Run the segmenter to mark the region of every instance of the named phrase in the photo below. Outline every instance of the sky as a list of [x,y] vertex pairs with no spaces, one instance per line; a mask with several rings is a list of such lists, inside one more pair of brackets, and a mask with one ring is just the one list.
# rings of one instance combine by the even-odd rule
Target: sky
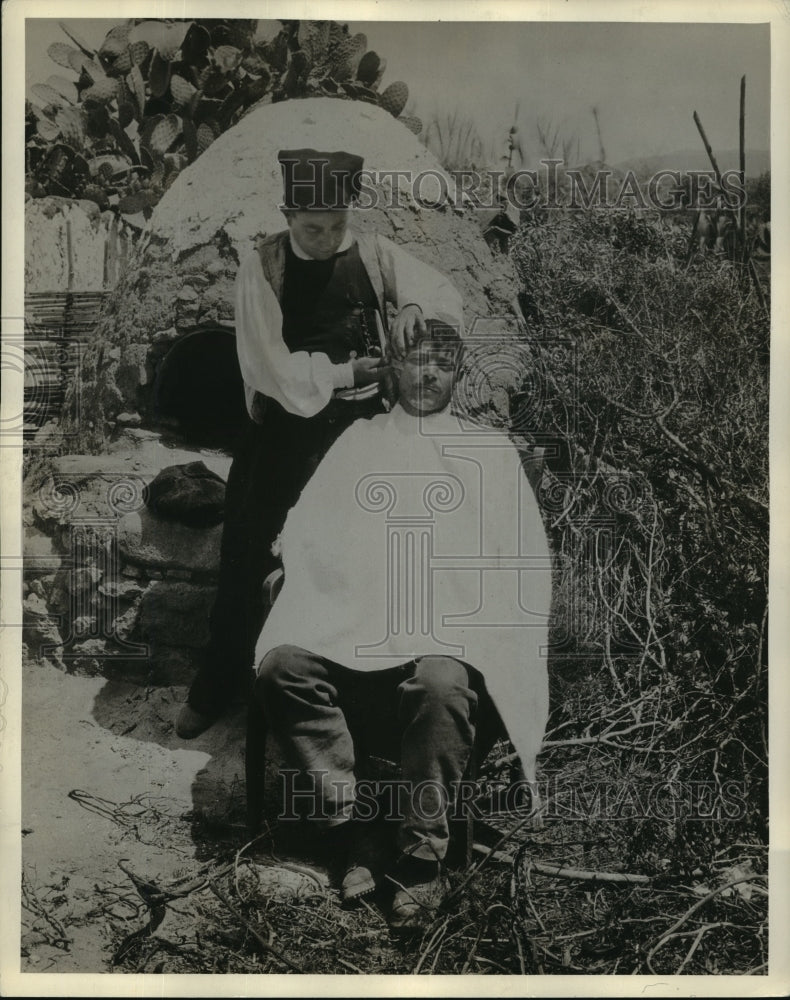
[[[503,154],[507,135],[517,110],[520,133],[528,158],[537,160],[541,152],[535,125],[539,119],[580,143],[580,161],[598,158],[599,145],[592,110],[596,106],[607,160],[610,164],[687,149],[703,149],[691,113],[697,109],[714,150],[735,149],[738,143],[739,80],[745,74],[747,83],[746,148],[769,149],[770,69],[769,27],[761,24],[693,24],[497,22],[347,22],[351,31],[366,33],[369,45],[388,61],[382,86],[403,79],[410,87],[410,108],[427,122],[433,115],[456,111],[472,119],[486,148]],[[26,38],[26,89],[53,74],[70,75],[50,60],[45,51],[52,41],[69,41],[55,20],[28,19]],[[119,20],[68,19],[86,40],[98,46],[109,28]]]

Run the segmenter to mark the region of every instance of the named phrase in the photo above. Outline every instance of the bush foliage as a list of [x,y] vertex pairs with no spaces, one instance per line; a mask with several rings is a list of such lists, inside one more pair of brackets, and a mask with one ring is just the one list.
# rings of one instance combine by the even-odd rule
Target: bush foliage
[[544,509],[551,523],[560,569],[558,619],[555,654],[559,678],[597,657],[604,679],[604,705],[557,705],[557,721],[576,721],[588,734],[596,713],[603,723],[621,705],[623,719],[638,727],[626,742],[634,754],[632,762],[652,774],[670,773],[675,781],[712,781],[722,794],[727,780],[743,786],[743,809],[725,834],[766,833],[769,322],[742,268],[702,254],[685,265],[686,239],[634,214],[600,211],[569,216],[557,224],[522,227],[511,250],[523,283],[523,298],[534,358],[545,384],[542,421],[565,442],[565,463],[544,481]]

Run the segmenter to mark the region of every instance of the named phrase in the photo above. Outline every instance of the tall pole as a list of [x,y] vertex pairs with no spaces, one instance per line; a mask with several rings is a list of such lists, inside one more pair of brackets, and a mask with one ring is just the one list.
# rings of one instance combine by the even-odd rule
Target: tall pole
[[740,185],[743,199],[738,209],[738,222],[739,230],[743,234],[742,251],[742,260],[746,261],[747,253],[745,218],[745,104],[746,80],[745,75],[741,77],[740,86],[739,136],[739,169]]

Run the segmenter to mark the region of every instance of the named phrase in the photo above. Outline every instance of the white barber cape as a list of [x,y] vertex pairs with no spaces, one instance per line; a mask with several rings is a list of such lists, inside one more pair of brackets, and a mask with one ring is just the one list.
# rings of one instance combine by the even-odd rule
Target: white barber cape
[[521,760],[527,779],[532,781],[548,715],[547,637],[551,594],[551,566],[546,536],[534,494],[524,474],[517,451],[504,433],[463,423],[449,411],[415,418],[396,405],[391,413],[356,421],[330,449],[288,516],[280,539],[285,582],[262,630],[256,648],[256,665],[270,650],[282,644],[296,645],[355,670],[366,671],[385,669],[424,655],[447,655],[467,662],[481,672]]

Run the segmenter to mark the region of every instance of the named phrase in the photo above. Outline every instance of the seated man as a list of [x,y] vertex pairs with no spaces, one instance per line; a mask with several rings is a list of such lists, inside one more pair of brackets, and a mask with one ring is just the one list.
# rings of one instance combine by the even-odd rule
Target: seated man
[[315,797],[314,820],[327,828],[327,838],[350,853],[341,892],[347,901],[373,891],[384,875],[370,856],[358,789],[361,768],[369,754],[399,761],[405,794],[397,832],[397,856],[389,877],[396,887],[389,923],[397,929],[418,926],[438,905],[446,888],[441,869],[448,848],[448,803],[466,768],[474,743],[481,754],[490,748],[502,722],[519,755],[526,778],[532,782],[548,712],[548,681],[544,662],[552,575],[547,542],[538,507],[513,445],[505,434],[465,422],[449,409],[462,346],[455,331],[446,327],[411,348],[399,374],[399,400],[390,413],[354,423],[333,445],[289,514],[281,536],[284,585],[257,642],[255,695],[289,768],[311,779]]

